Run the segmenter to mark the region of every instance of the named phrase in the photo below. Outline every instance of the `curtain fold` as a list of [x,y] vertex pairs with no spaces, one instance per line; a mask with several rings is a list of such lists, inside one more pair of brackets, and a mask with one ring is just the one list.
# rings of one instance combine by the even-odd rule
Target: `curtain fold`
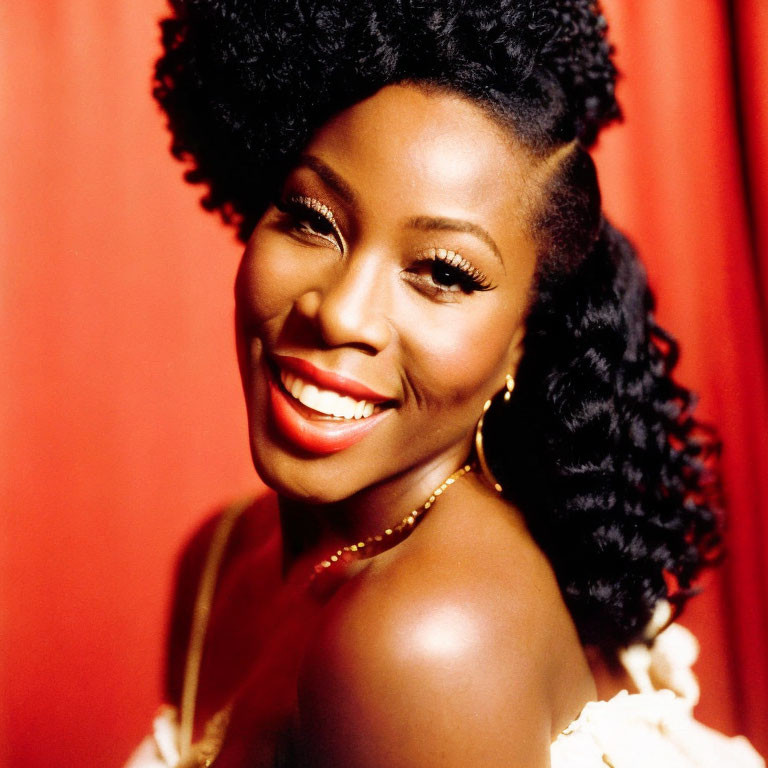
[[659,300],[658,317],[681,342],[682,356],[678,379],[701,395],[699,413],[719,429],[724,443],[723,466],[728,503],[727,558],[723,569],[705,579],[706,592],[694,601],[685,618],[702,640],[703,650],[699,669],[704,691],[698,716],[727,730],[747,732],[763,752],[768,751],[768,735],[764,714],[768,709],[768,653],[766,501],[768,497],[768,376],[764,329],[766,245],[766,151],[766,51],[758,42],[766,40],[766,5],[760,1],[691,3],[650,0],[635,4],[605,0],[604,6],[618,51],[618,64],[624,75],[618,86],[626,123],[607,132],[597,152],[606,209],[636,242]]
[[733,65],[736,72],[735,83],[738,115],[740,119],[743,156],[742,168],[750,220],[753,256],[760,288],[760,305],[762,314],[763,342],[768,350],[768,56],[765,51],[768,38],[768,4],[762,0],[730,0],[733,44]]

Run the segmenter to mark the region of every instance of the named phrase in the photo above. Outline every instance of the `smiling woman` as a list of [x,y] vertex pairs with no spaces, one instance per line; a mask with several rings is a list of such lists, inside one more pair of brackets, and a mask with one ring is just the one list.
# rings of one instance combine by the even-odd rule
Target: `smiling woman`
[[[523,326],[536,260],[536,247],[519,212],[531,192],[526,159],[479,107],[451,93],[429,93],[411,85],[392,85],[340,114],[319,130],[249,238],[237,283],[241,355],[255,464],[262,478],[284,496],[333,503],[395,476],[404,506],[411,506],[469,456],[478,414],[516,366],[522,351]],[[369,527],[369,510],[352,515],[362,535]],[[369,496],[367,510],[383,507]],[[392,482],[378,492],[392,494]]]
[[209,185],[205,204],[236,224],[245,249],[236,283],[238,350],[254,465],[275,496],[235,506],[202,529],[182,558],[170,644],[168,705],[130,765],[303,766],[637,766],[640,753],[664,766],[762,765],[745,740],[723,738],[692,720],[691,638],[671,620],[690,595],[692,580],[718,553],[719,540],[716,442],[691,416],[690,394],[671,380],[677,345],[655,322],[644,274],[628,243],[601,215],[600,194],[589,148],[601,127],[618,116],[610,48],[600,10],[588,0],[496,2],[201,2],[175,0],[173,17],[163,23],[165,54],[158,64],[156,95],[169,117],[175,155],[195,161],[188,179]]

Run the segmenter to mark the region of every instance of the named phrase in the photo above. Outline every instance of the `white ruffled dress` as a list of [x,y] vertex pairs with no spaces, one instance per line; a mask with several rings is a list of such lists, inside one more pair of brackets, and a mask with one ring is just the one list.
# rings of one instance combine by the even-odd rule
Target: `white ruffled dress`
[[[633,646],[622,653],[622,660],[640,693],[622,691],[608,701],[596,701],[586,704],[578,718],[556,738],[550,750],[552,768],[741,768],[765,768],[765,763],[744,737],[727,737],[695,720],[691,711],[698,700],[699,688],[691,667],[698,653],[698,644],[692,634],[680,625],[672,624],[657,637],[651,650],[643,645]],[[173,707],[163,707],[155,718],[153,733],[144,740],[125,768],[186,768],[179,754],[177,714]],[[197,759],[188,765],[202,764]]]

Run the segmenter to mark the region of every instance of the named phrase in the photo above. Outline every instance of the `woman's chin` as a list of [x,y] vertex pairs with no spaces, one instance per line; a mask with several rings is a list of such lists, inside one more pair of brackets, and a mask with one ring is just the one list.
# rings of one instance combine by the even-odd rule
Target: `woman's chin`
[[263,445],[263,439],[257,444],[252,440],[251,452],[255,469],[263,483],[281,497],[308,504],[319,505],[335,503],[353,495],[356,489],[351,487],[331,469],[319,466],[323,462],[318,459],[310,460],[284,455],[279,451],[273,451]]

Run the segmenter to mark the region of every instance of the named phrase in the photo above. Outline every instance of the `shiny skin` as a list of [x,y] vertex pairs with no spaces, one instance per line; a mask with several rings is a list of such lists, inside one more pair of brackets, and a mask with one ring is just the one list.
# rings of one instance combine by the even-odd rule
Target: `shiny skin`
[[[389,86],[327,122],[315,135],[280,191],[280,199],[263,214],[246,248],[237,281],[238,346],[255,466],[280,501],[272,526],[279,551],[268,554],[248,526],[265,526],[265,512],[253,509],[223,572],[202,669],[198,726],[239,690],[232,728],[217,766],[271,765],[275,746],[265,734],[279,729],[303,767],[547,766],[549,743],[596,693],[593,677],[548,562],[529,535],[521,516],[474,474],[464,478],[445,493],[409,538],[378,556],[351,564],[318,592],[301,589],[313,564],[338,546],[382,530],[425,499],[429,492],[467,458],[483,403],[500,389],[523,355],[524,321],[537,255],[528,224],[540,174],[535,161],[479,107],[459,95],[407,85]],[[322,369],[353,379],[390,399],[387,414],[362,441],[328,456],[299,452],[276,431],[270,417],[267,368],[273,354],[300,357]],[[457,252],[491,290],[469,290],[423,258],[432,248]],[[333,212],[334,228],[310,215],[286,213],[287,198],[314,199]],[[470,222],[473,233],[446,227],[445,219]],[[439,228],[424,229],[425,217],[443,221]]]
[[[315,503],[340,502],[387,480],[386,487],[365,494],[358,507],[391,509],[414,505],[468,456],[471,435],[484,401],[501,389],[507,372],[514,372],[522,350],[523,320],[537,254],[521,213],[532,191],[525,179],[530,161],[478,107],[455,95],[429,94],[412,87],[392,86],[335,117],[317,133],[304,152],[340,176],[356,197],[355,205],[346,202],[312,169],[301,164],[288,175],[282,193],[314,197],[332,209],[347,248],[343,254],[333,241],[288,232],[284,215],[274,206],[260,220],[246,248],[237,286],[244,374],[253,456],[259,473],[278,493]],[[261,359],[264,352],[303,357],[319,367],[353,378],[396,401],[386,420],[360,444],[339,454],[312,460],[288,449],[270,429]],[[486,276],[493,290],[435,292],[425,264],[417,257],[432,247],[456,251]],[[465,220],[483,228],[496,243],[501,259],[477,236],[457,231],[422,231],[406,224],[411,218],[427,216]],[[349,515],[364,524],[362,512]]]

